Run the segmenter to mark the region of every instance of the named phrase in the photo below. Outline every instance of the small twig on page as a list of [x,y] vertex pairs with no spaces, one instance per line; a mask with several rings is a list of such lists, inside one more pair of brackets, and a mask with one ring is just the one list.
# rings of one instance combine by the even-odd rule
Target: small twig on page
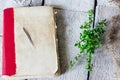
[[33,40],[32,39],[28,31],[23,27],[23,29],[29,40],[32,45],[34,46]]

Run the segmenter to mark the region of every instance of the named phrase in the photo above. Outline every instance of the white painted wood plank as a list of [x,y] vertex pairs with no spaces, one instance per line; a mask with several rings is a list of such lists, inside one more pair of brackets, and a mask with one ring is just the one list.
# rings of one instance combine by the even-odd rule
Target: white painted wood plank
[[0,37],[2,35],[3,27],[3,14],[1,12],[0,17]]
[[1,78],[2,69],[2,65],[1,67],[2,61],[2,56],[1,58],[2,54],[1,55],[2,51],[1,53],[2,48],[2,36],[1,38],[2,32],[3,20],[2,16],[3,18],[3,13],[2,13],[4,6],[2,5],[5,5],[5,1],[1,0],[0,1],[0,5],[1,3],[0,8],[0,80],[4,80]]
[[0,0],[0,36],[2,34],[2,30],[3,22],[3,12],[4,6],[6,2],[2,0]]
[[45,5],[51,5],[55,7],[69,10],[76,11],[85,11],[85,12],[89,10],[89,9],[93,9],[94,7],[94,0],[45,0]]
[[58,12],[58,14],[56,14],[56,22],[58,29],[57,28],[58,36],[59,44],[58,44],[60,59],[62,74],[59,76],[58,77],[49,79],[50,78],[40,79],[29,79],[32,80],[86,80],[87,76],[87,72],[85,70],[85,59],[83,57],[79,60],[78,64],[75,65],[73,69],[68,69],[68,64],[73,57],[79,52],[79,48],[78,50],[74,45],[75,43],[79,38],[80,29],[79,27],[83,22],[87,20],[87,13],[83,12],[74,12],[63,10],[57,10]]
[[23,7],[28,6],[41,6],[42,2],[42,0],[9,0],[8,2],[7,0],[5,7],[22,7],[25,6]]
[[119,5],[120,5],[120,4],[117,3],[111,0],[97,0],[97,5],[99,6],[100,5],[107,6],[111,6],[115,7]]
[[2,50],[1,52],[2,48],[2,37],[0,37],[0,75],[1,77],[2,67],[1,65],[2,61],[1,57],[2,55],[1,56]]
[[116,72],[117,67],[113,59],[112,58],[111,53],[110,55],[110,51],[107,50],[106,46],[106,42],[105,38],[108,30],[110,27],[110,21],[112,17],[118,15],[119,13],[119,9],[116,7],[109,7],[101,6],[97,6],[96,13],[96,23],[97,23],[104,19],[107,19],[107,23],[105,28],[106,30],[106,32],[102,40],[103,40],[103,47],[99,49],[96,50],[94,55],[93,58],[93,63],[94,67],[93,68],[93,72],[91,73],[90,80],[118,80],[120,79],[115,79],[117,71]]
[[[96,14],[95,19],[96,17],[95,22],[97,23],[104,19],[107,19],[108,22],[113,18],[111,17],[118,15],[120,10],[119,9],[118,7],[106,6],[97,6],[96,10]],[[106,24],[108,25],[108,23]]]

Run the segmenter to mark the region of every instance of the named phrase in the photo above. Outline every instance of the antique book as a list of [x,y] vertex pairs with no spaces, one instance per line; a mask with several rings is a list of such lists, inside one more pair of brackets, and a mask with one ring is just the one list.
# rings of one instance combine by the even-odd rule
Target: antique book
[[2,77],[7,79],[8,80],[10,79],[31,78],[48,77],[55,76],[60,73],[59,65],[59,61],[57,45],[57,40],[58,42],[56,35],[56,26],[54,18],[54,11],[52,7],[48,6],[40,6],[38,7],[28,7],[12,8],[8,8],[4,10],[4,21],[3,37],[2,58]]

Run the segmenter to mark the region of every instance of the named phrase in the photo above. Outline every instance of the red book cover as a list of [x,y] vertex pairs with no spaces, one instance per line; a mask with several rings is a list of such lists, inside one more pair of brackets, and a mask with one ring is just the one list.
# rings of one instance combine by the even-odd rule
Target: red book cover
[[14,11],[13,10],[15,9],[11,8],[7,8],[9,9],[5,9],[4,12],[4,22],[3,37],[3,46],[2,61],[3,61],[2,64],[3,64],[2,67],[2,75],[6,75],[11,76],[15,74],[16,72],[15,56],[15,49],[14,34]]

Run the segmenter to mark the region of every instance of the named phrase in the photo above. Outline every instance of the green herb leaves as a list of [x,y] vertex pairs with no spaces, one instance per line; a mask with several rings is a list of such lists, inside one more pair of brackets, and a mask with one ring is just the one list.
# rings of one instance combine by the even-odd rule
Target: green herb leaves
[[95,28],[91,28],[92,24],[93,24],[94,14],[94,10],[89,10],[88,13],[89,18],[88,21],[83,23],[84,24],[80,26],[80,30],[81,29],[84,31],[80,33],[80,37],[79,39],[75,44],[76,47],[80,49],[80,53],[77,54],[77,56],[75,56],[73,60],[70,61],[70,65],[71,67],[74,66],[74,65],[78,60],[81,56],[82,54],[86,54],[86,67],[87,71],[92,71],[92,67],[93,65],[91,63],[92,57],[95,50],[95,49],[100,47],[101,46],[101,42],[100,39],[101,37],[104,33],[104,27],[106,23],[106,19],[103,20],[97,24]]

